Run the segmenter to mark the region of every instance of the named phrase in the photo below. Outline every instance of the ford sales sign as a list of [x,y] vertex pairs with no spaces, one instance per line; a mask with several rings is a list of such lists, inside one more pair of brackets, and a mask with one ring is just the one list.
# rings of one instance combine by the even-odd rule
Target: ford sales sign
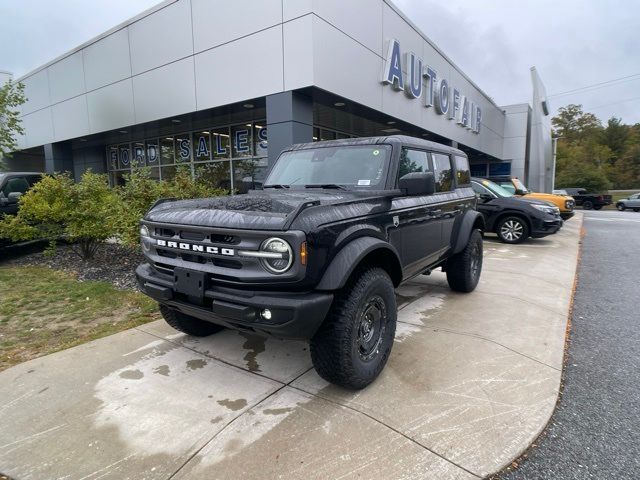
[[435,70],[429,66],[424,64],[423,60],[412,52],[405,53],[404,60],[407,73],[403,73],[403,61],[400,48],[400,43],[393,38],[389,43],[384,71],[383,72],[382,83],[390,85],[396,90],[405,92],[408,97],[414,99],[421,99],[424,95],[424,107],[434,107],[438,114],[445,116],[476,134],[480,133],[482,114],[481,108],[454,87],[450,86],[448,81],[444,78],[440,78]]

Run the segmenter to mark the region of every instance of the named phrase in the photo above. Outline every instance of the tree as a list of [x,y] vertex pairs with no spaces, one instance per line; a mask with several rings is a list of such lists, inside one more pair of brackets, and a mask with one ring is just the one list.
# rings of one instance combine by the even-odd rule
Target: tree
[[567,106],[559,108],[559,113],[552,119],[552,123],[555,133],[569,142],[580,140],[592,135],[602,129],[602,125],[598,119],[594,114],[582,112],[582,105],[571,104]]
[[24,103],[27,99],[24,95],[24,85],[21,83],[16,83],[9,79],[4,85],[0,87],[0,161],[18,148],[15,136],[23,134],[23,130],[17,107]]

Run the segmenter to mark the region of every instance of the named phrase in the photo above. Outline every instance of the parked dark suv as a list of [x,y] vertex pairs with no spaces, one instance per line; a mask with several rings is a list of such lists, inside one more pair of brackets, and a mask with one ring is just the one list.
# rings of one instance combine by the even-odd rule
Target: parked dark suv
[[539,238],[556,233],[563,224],[558,207],[548,202],[516,196],[502,187],[487,179],[472,178],[472,187],[478,198],[478,210],[484,215],[486,224],[486,231],[495,232],[501,241],[513,244],[520,243],[530,237]]
[[[0,219],[5,215],[15,215],[18,210],[19,197],[23,194],[41,179],[42,173],[26,172],[0,172]],[[5,238],[0,238],[0,247],[11,245],[13,242]]]
[[468,293],[477,286],[482,266],[482,217],[475,209],[476,197],[471,187],[468,160],[462,151],[412,137],[394,136],[311,143],[293,146],[282,153],[266,179],[263,191],[253,191],[243,195],[157,203],[146,215],[141,224],[142,247],[147,260],[136,271],[141,290],[158,301],[165,320],[175,328],[192,335],[208,335],[226,327],[310,340],[312,362],[320,375],[328,381],[350,388],[362,388],[374,380],[387,362],[394,339],[397,312],[394,288],[407,279],[442,267],[452,289]]

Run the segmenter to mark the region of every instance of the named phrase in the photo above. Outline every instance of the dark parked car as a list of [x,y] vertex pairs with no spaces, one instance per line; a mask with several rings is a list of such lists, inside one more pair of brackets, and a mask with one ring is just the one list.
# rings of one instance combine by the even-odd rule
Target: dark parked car
[[627,198],[624,198],[617,201],[616,207],[619,211],[623,211],[627,209],[632,209],[636,212],[640,211],[640,192],[635,194],[631,195]]
[[18,203],[20,196],[40,180],[42,174],[31,172],[0,172],[0,217],[9,214],[16,214],[18,209]]
[[497,234],[501,241],[512,244],[521,243],[529,237],[540,238],[557,232],[563,224],[558,207],[548,202],[515,196],[504,188],[486,179],[472,178],[472,187],[478,198],[477,209],[485,216],[486,231],[493,232]]
[[135,270],[142,291],[159,302],[164,319],[176,329],[195,336],[209,335],[227,327],[283,337],[309,339],[311,358],[318,373],[328,381],[350,388],[361,388],[371,383],[385,366],[393,344],[397,312],[394,288],[404,281],[439,267],[446,272],[451,289],[468,293],[476,288],[482,268],[482,215],[475,210],[476,198],[470,184],[469,162],[463,151],[404,135],[319,142],[292,146],[281,154],[264,183],[264,190],[233,196],[157,203],[145,216],[141,223],[142,248],[147,260]]
[[577,206],[582,206],[584,210],[599,210],[604,206],[612,204],[612,196],[607,194],[595,193],[590,193],[587,189],[581,188],[564,188],[568,195],[573,197]]

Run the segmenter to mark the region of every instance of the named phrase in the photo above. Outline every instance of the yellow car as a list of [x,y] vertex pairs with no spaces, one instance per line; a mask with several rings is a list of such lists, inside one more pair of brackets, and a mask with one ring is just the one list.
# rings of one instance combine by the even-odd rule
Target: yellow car
[[529,191],[523,183],[517,178],[504,176],[500,177],[489,177],[490,180],[498,184],[504,188],[518,196],[548,201],[557,206],[560,210],[560,214],[562,219],[566,220],[570,218],[574,215],[575,201],[571,196],[553,194]]

